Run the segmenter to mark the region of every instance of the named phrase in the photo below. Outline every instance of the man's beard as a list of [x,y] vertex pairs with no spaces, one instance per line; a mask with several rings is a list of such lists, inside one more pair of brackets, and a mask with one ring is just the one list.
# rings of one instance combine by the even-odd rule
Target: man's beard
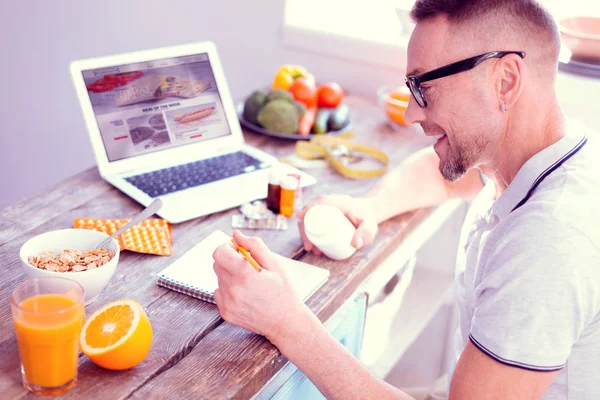
[[467,138],[464,142],[451,144],[448,138],[446,157],[443,161],[440,157],[440,163],[439,168],[440,172],[445,179],[451,182],[455,182],[464,176],[476,163],[477,159],[485,150],[487,143],[485,136],[480,135],[473,138]]
[[464,149],[458,149],[454,150],[452,147],[448,146],[448,151],[446,152],[447,158],[446,160],[440,160],[440,164],[439,169],[443,177],[450,182],[454,182],[464,176],[470,168]]

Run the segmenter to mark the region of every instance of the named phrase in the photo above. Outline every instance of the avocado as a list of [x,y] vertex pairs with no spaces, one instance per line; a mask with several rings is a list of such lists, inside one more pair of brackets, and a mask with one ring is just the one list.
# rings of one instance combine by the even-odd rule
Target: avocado
[[260,91],[255,91],[248,97],[244,105],[243,118],[247,121],[253,124],[258,125],[257,117],[260,110],[263,107],[267,100],[267,96],[264,92]]
[[344,128],[348,125],[350,117],[349,114],[349,109],[347,105],[341,104],[333,111],[329,117],[328,124],[329,130],[336,131],[342,130]]
[[260,111],[257,118],[261,126],[268,130],[281,133],[297,133],[298,129],[299,119],[298,113],[295,105],[291,102],[281,99],[276,99],[278,100],[269,101]]
[[307,110],[307,107],[302,103],[298,101],[294,101],[294,105],[295,105],[300,119],[301,118],[303,117]]
[[278,89],[276,89],[271,91],[267,97],[267,102],[270,102],[274,100],[281,99],[288,101],[291,103],[295,102],[294,101],[294,97],[290,92]]

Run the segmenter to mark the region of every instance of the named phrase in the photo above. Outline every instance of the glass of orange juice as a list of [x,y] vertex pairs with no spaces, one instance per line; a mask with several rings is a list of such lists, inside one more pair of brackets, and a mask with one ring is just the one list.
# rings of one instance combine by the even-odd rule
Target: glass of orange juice
[[76,383],[79,352],[79,336],[85,318],[84,303],[84,291],[82,286],[73,280],[59,277],[41,277],[27,280],[19,284],[11,294],[11,306],[21,364],[21,370],[24,387],[34,393],[42,395],[56,395],[67,391]]

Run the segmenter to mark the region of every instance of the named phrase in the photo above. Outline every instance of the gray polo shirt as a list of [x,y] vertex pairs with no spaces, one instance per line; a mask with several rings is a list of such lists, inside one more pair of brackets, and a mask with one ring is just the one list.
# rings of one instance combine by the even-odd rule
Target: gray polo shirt
[[466,343],[470,341],[484,353],[503,364],[534,371],[560,371],[542,399],[600,399],[600,140],[599,133],[579,129],[537,154],[525,163],[505,192],[494,202],[494,182],[489,182],[473,202],[464,223],[457,261],[456,281],[460,320],[455,339],[455,356],[450,375]]

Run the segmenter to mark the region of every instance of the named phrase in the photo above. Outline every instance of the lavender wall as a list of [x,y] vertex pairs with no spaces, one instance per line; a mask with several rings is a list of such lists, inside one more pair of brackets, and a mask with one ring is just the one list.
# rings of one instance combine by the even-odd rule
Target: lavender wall
[[2,86],[0,104],[2,127],[0,151],[0,209],[53,183],[94,165],[94,158],[68,70],[69,62],[75,59],[211,39],[220,47],[223,63],[234,95],[241,96],[262,80],[268,79],[278,62],[275,51],[284,2],[274,0],[242,1],[130,1],[106,0],[99,2],[70,1],[2,1],[0,7],[3,23],[0,27],[2,61],[0,67]]

